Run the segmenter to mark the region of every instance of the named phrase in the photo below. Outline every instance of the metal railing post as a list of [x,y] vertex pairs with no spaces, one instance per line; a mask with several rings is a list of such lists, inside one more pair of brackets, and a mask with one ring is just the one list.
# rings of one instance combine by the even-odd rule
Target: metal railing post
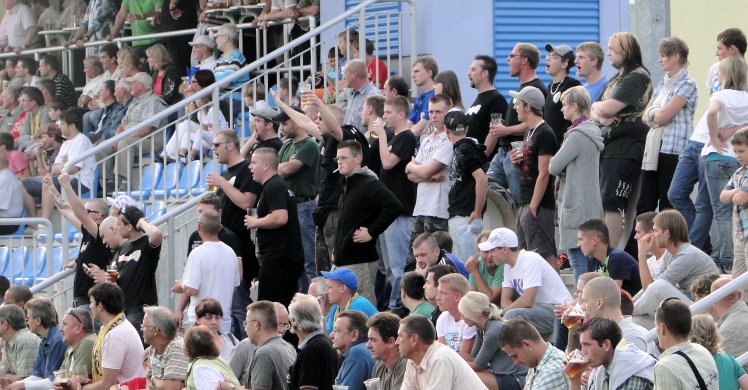
[[[312,81],[314,78],[317,73],[317,62],[318,64],[317,57],[317,36],[312,36],[310,41],[311,63],[311,67],[312,67],[311,71]],[[309,23],[310,31],[316,28],[316,18],[313,17],[309,19]],[[314,84],[312,87],[314,88]]]
[[358,33],[359,57],[365,60],[366,52],[366,31],[365,14],[365,10],[363,7],[359,12],[359,29]]
[[[416,40],[416,21],[415,2],[410,2],[410,6],[411,10],[410,15],[410,66],[411,70],[417,59]],[[411,77],[411,93],[413,97],[417,97],[417,89],[414,82]],[[400,41],[400,45],[402,45],[402,41]]]

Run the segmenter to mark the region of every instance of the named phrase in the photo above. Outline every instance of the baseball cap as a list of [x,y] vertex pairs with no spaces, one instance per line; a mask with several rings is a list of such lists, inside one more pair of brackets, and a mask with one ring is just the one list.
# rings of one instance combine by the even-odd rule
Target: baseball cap
[[329,280],[335,280],[341,282],[355,292],[358,287],[358,281],[353,271],[349,269],[345,268],[338,268],[333,271],[327,272],[322,270],[322,276]]
[[518,99],[528,104],[532,107],[538,110],[543,110],[545,102],[545,98],[542,92],[538,88],[531,86],[527,86],[518,92],[514,91],[509,91],[510,96],[516,99]]
[[195,47],[193,46],[203,45],[211,48],[215,48],[215,43],[214,39],[207,35],[200,35],[198,38],[193,41],[189,42],[189,45]]
[[443,120],[445,125],[450,131],[457,132],[466,132],[468,128],[468,122],[465,114],[461,111],[458,110],[448,111]]
[[515,248],[519,246],[517,235],[511,230],[507,228],[496,228],[490,234],[488,240],[477,245],[481,251],[489,251],[496,248],[506,247]]
[[[281,111],[281,112],[274,116],[271,120],[278,123],[282,123],[290,119],[290,117],[283,111]],[[294,110],[300,113],[304,114],[303,110],[299,108],[295,107],[290,107]]]
[[138,72],[140,73],[136,73],[134,76],[128,77],[127,76],[126,81],[131,82],[141,82],[147,89],[151,89],[153,86],[153,81],[151,77],[151,76],[144,72]]
[[569,45],[564,44],[556,46],[549,44],[545,44],[545,50],[550,53],[552,52],[560,56],[563,60],[568,60],[569,68],[574,67],[574,62],[576,57],[575,52]]
[[261,108],[263,109],[258,109],[251,112],[252,117],[259,117],[269,121],[273,121],[273,118],[277,116],[278,114],[279,113],[275,110],[270,108]]
[[106,202],[110,207],[114,207],[118,210],[123,210],[127,206],[138,206],[135,200],[129,196],[124,194],[121,194],[114,198],[108,197],[106,198]]

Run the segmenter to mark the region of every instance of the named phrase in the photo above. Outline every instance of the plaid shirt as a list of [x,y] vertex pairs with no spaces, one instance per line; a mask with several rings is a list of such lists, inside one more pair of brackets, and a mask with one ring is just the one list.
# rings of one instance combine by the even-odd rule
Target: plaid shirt
[[[614,390],[653,390],[653,383],[646,379],[637,376],[633,376],[628,378],[625,382]],[[605,381],[602,388],[608,388],[609,384],[609,375],[607,372],[605,375]],[[592,381],[588,383],[587,389],[594,389],[596,384]]]
[[563,361],[564,357],[564,353],[556,348],[551,344],[547,342],[547,348],[542,358],[536,367],[529,369],[526,379],[525,390],[565,390],[569,389],[570,383],[568,378],[565,374]]
[[0,363],[0,374],[12,374],[24,377],[32,375],[39,348],[40,338],[28,330],[28,328],[24,328],[17,331],[13,338],[5,343],[2,349],[2,360]]
[[686,100],[686,103],[665,126],[660,152],[666,154],[680,154],[684,149],[687,141],[691,135],[694,127],[693,123],[697,99],[697,86],[695,81],[686,70],[684,71],[675,82],[675,86],[669,91],[662,90],[666,82],[663,81],[659,84],[653,95],[653,100],[661,93],[667,93],[663,101],[663,107],[668,104],[673,97],[678,96]]
[[[738,240],[744,240],[747,238],[746,233],[748,233],[748,206],[744,205],[735,205],[734,208],[733,218],[735,227],[735,235]],[[728,182],[725,187],[726,190],[731,190],[737,188],[743,191],[748,191],[748,167],[741,167],[737,169]]]

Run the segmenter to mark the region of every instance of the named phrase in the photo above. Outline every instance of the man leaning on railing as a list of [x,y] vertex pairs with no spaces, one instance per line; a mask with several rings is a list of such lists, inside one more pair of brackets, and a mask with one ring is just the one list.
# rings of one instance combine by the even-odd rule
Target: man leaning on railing
[[37,22],[30,7],[24,3],[18,0],[5,0],[5,14],[0,24],[0,47],[2,47],[4,52],[14,52],[18,54],[33,44],[38,32]]

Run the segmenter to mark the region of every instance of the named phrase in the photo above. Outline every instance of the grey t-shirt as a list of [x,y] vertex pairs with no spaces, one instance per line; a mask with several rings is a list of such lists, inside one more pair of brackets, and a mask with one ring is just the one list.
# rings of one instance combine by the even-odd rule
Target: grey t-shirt
[[647,330],[643,327],[634,323],[630,316],[624,316],[618,323],[624,338],[629,344],[632,344],[640,350],[644,352],[648,352],[645,336]]
[[243,387],[247,388],[251,388],[250,377],[250,363],[252,362],[255,352],[255,348],[248,337],[237,344],[232,351],[228,363],[234,373]]
[[527,367],[520,365],[515,365],[510,357],[500,348],[499,338],[504,322],[499,320],[488,320],[485,331],[478,330],[475,342],[471,352],[471,356],[476,357],[474,363],[483,370],[489,369],[496,374],[518,375],[524,377],[527,373]]
[[401,388],[407,365],[407,359],[400,358],[395,365],[392,370],[388,372],[386,365],[383,361],[377,361],[372,371],[372,378],[380,378],[379,387],[380,390],[398,390]]
[[294,363],[296,359],[296,351],[294,347],[279,336],[276,336],[269,339],[256,350],[250,366],[251,378],[251,388],[275,390],[288,390],[288,385],[287,380],[289,369]]
[[666,264],[663,265],[665,271],[657,278],[665,280],[677,288],[687,296],[690,296],[689,291],[691,285],[694,280],[700,276],[706,274],[719,274],[719,271],[711,257],[696,247],[688,243],[682,243],[677,249],[675,256],[663,259]]

